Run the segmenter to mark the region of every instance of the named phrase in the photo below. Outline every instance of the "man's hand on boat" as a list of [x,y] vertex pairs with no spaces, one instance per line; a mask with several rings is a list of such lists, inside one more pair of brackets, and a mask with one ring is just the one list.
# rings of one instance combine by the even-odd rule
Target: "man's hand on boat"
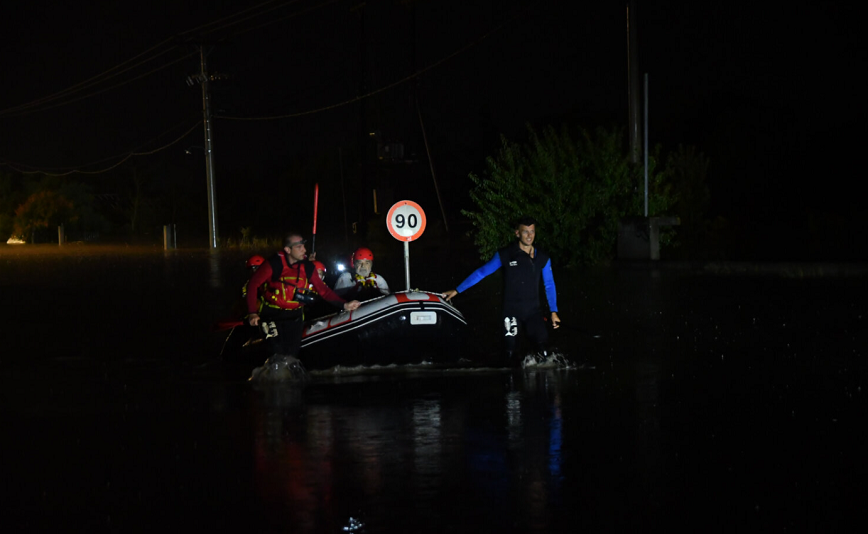
[[[344,303],[343,308],[344,311],[353,311],[359,308],[361,303],[357,300],[352,300]],[[260,322],[260,317],[257,313],[252,313],[247,316],[248,323],[252,326],[258,326]]]
[[454,290],[449,290],[443,293],[445,300],[451,302],[451,299],[457,295],[459,295],[458,294],[457,290],[453,289]]

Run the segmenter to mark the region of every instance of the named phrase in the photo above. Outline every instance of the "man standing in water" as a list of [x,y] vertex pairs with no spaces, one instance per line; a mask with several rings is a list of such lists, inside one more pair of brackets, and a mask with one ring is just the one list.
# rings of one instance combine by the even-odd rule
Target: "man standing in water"
[[560,321],[557,310],[556,292],[549,255],[533,246],[535,235],[535,220],[529,216],[518,220],[515,231],[517,241],[499,250],[490,261],[472,273],[457,288],[444,293],[447,301],[471,287],[500,268],[504,268],[504,294],[503,317],[505,349],[508,360],[512,360],[518,347],[517,341],[519,329],[523,329],[538,350],[545,354],[548,335],[540,305],[539,291],[540,277],[542,278],[551,316],[552,328],[559,329]]
[[304,325],[304,306],[313,302],[314,298],[307,290],[310,284],[322,298],[330,303],[347,311],[354,311],[361,304],[355,300],[347,302],[332,291],[321,279],[313,263],[305,258],[305,240],[297,233],[291,233],[286,236],[283,248],[259,267],[248,282],[246,296],[248,314],[247,319],[251,326],[262,326],[266,334],[266,341],[269,351],[274,355],[298,357]]

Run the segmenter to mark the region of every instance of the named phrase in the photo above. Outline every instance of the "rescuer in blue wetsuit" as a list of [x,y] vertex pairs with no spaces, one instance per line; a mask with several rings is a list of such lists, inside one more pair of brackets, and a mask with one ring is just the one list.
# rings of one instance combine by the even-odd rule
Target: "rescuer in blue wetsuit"
[[499,250],[490,261],[472,273],[457,288],[444,292],[445,298],[449,301],[459,293],[463,292],[500,268],[504,269],[504,297],[503,314],[504,338],[507,357],[511,359],[516,351],[519,329],[523,330],[539,351],[545,352],[548,334],[540,305],[539,290],[540,276],[543,281],[553,328],[559,328],[560,322],[557,311],[556,290],[549,255],[533,246],[535,235],[535,220],[526,216],[517,222],[515,233],[518,240],[510,245]]

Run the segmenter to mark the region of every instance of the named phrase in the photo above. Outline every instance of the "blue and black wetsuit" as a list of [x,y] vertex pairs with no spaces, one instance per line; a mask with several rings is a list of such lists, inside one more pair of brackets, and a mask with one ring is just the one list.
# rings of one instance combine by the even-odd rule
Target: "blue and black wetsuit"
[[456,288],[460,294],[500,268],[504,268],[504,294],[503,317],[505,348],[508,354],[512,354],[516,349],[518,332],[522,328],[538,349],[544,349],[548,336],[539,299],[540,276],[542,278],[550,312],[557,312],[556,290],[549,255],[536,248],[533,258],[521,249],[518,242],[514,243],[498,251],[490,261],[475,271]]

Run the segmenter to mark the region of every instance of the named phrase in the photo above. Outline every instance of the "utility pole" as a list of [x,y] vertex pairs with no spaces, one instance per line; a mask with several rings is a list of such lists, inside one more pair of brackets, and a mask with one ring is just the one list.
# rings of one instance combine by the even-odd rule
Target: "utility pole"
[[202,87],[204,136],[204,144],[208,201],[209,235],[211,249],[216,249],[218,245],[218,233],[213,154],[213,134],[211,126],[211,107],[209,87],[209,78],[207,71],[204,47],[200,44],[201,70],[199,79]]
[[[434,186],[446,232],[449,233],[448,223],[437,180],[432,157],[422,116],[419,101],[419,78],[414,80],[412,87],[412,98],[414,102],[419,120],[423,140],[428,160]],[[415,73],[417,69],[416,40],[416,32],[417,24],[415,3],[411,5],[410,15],[411,17],[411,52],[413,69]]]
[[[358,135],[357,139],[358,153],[358,161],[357,170],[360,174],[357,181],[360,185],[357,190],[357,211],[356,220],[361,224],[364,219],[364,199],[367,193],[368,180],[366,167],[369,142],[369,126],[367,122],[367,107],[368,99],[360,99],[358,103]],[[368,88],[367,77],[367,55],[365,25],[365,12],[366,2],[360,1],[349,10],[358,14],[359,24],[359,77],[357,90],[359,95],[366,94]],[[356,230],[354,225],[354,235]]]
[[636,11],[636,0],[628,0],[627,9],[628,75],[629,133],[631,162],[639,165],[641,151],[640,146],[639,125],[640,99],[638,57],[637,22]]

